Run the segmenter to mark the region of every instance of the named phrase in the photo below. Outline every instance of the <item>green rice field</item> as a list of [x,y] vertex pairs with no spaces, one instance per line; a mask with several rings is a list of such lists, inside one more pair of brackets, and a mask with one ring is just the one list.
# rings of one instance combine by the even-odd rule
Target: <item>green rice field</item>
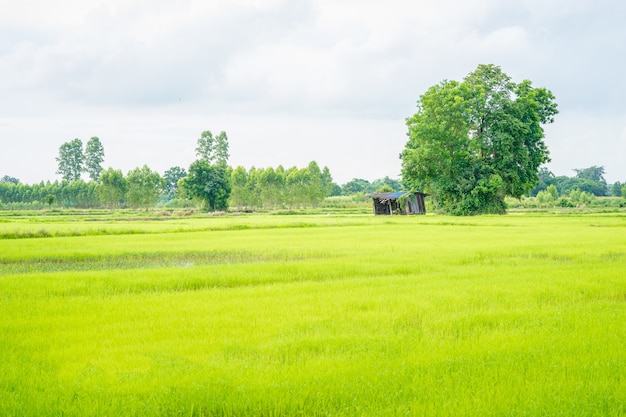
[[127,216],[103,212],[70,216],[56,214],[0,215],[0,416],[626,416],[626,213],[556,215],[524,213],[484,217],[331,215]]

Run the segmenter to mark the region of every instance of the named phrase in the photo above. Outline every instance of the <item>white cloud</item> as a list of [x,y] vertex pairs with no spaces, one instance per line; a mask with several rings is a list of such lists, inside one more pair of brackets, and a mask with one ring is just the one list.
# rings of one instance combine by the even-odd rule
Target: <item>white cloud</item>
[[[414,112],[416,99],[430,86],[444,79],[461,79],[481,63],[497,64],[516,81],[526,78],[553,91],[562,113],[547,131],[555,169],[563,173],[564,166],[607,165],[607,177],[626,181],[626,168],[617,162],[616,149],[623,151],[626,84],[621,73],[625,63],[626,32],[621,21],[626,3],[601,1],[477,0],[300,1],[286,0],[110,0],[106,2],[87,0],[9,0],[0,17],[0,131],[0,166],[6,173],[30,180],[54,178],[56,149],[66,140],[99,135],[108,151],[107,164],[127,169],[147,163],[155,168],[189,164],[197,134],[206,129],[229,131],[234,163],[264,165],[307,163],[313,157],[343,180],[398,175],[398,156],[405,142],[404,118]],[[37,166],[23,164],[36,153]],[[573,142],[581,152],[570,149]]]

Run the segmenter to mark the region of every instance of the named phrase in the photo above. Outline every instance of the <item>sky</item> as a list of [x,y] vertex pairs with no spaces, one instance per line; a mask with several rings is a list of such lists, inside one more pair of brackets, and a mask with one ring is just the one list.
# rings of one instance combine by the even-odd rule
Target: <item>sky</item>
[[526,79],[553,92],[560,111],[553,124],[544,127],[552,160],[547,167],[557,175],[573,176],[575,167],[604,166],[608,183],[626,180],[626,2],[613,0],[109,0],[0,0],[0,176],[9,175],[27,183],[60,179],[56,172],[59,146],[77,137],[85,142],[97,135],[105,148],[104,166],[127,171],[145,165],[161,173],[173,166],[188,167],[195,158],[196,141],[203,131],[227,132],[230,145],[230,165],[249,167],[306,166],[311,160],[328,167],[336,183],[343,184],[353,179],[400,178],[401,166],[399,155],[407,141],[405,119],[415,113],[418,98],[431,86],[445,80],[461,80],[480,64],[496,64],[516,82]]

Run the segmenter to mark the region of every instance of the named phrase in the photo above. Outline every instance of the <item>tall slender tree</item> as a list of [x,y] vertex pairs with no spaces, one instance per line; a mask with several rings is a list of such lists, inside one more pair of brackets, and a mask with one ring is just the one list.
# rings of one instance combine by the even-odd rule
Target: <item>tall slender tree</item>
[[228,138],[226,132],[222,131],[217,136],[213,136],[211,131],[208,130],[203,132],[197,142],[196,155],[200,160],[204,160],[210,164],[220,164],[225,166],[227,164],[229,157],[229,147]]
[[226,132],[222,131],[215,137],[215,145],[213,155],[213,161],[217,164],[223,165],[227,165],[229,157],[229,145],[228,138]]
[[96,136],[90,138],[85,147],[85,157],[84,168],[92,181],[98,181],[100,174],[103,170],[102,165],[104,158],[104,149],[98,137]]
[[83,171],[84,157],[82,141],[77,138],[71,141],[63,143],[59,149],[59,155],[56,159],[58,166],[56,173],[61,175],[63,179],[69,182],[79,180]]
[[202,132],[200,137],[197,141],[197,146],[195,150],[197,157],[201,160],[211,163],[213,158],[214,145],[215,139],[211,131],[207,130]]

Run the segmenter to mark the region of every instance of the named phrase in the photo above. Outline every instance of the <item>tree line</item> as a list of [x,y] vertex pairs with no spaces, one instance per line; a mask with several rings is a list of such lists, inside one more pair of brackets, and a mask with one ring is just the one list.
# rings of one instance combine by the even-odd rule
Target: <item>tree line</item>
[[[53,207],[94,208],[148,208],[160,203],[172,206],[198,205],[209,211],[224,210],[230,207],[240,210],[317,207],[328,196],[363,194],[375,191],[384,187],[389,190],[401,190],[401,182],[388,177],[372,182],[356,178],[341,186],[335,183],[327,166],[321,167],[313,160],[304,168],[294,166],[286,169],[282,166],[263,168],[238,166],[234,168],[228,165],[229,153],[228,135],[224,132],[215,135],[210,131],[204,131],[197,140],[196,159],[187,169],[177,166],[172,167],[161,174],[144,165],[124,173],[120,169],[102,167],[105,155],[103,145],[97,136],[90,138],[85,147],[79,138],[62,144],[56,159],[58,166],[57,173],[63,178],[59,181],[48,181],[30,185],[21,183],[19,179],[6,175],[0,181],[0,204],[38,204]],[[83,180],[83,174],[87,174],[88,180]]]
[[571,177],[565,176],[555,176],[551,171],[544,167],[540,168],[538,175],[539,181],[537,185],[531,193],[531,196],[537,196],[541,193],[550,189],[552,194],[557,194],[557,196],[568,196],[572,193],[580,192],[599,197],[604,196],[626,196],[626,183],[616,182],[609,185],[604,177],[606,169],[602,166],[594,166],[586,168],[574,169],[575,175]]

